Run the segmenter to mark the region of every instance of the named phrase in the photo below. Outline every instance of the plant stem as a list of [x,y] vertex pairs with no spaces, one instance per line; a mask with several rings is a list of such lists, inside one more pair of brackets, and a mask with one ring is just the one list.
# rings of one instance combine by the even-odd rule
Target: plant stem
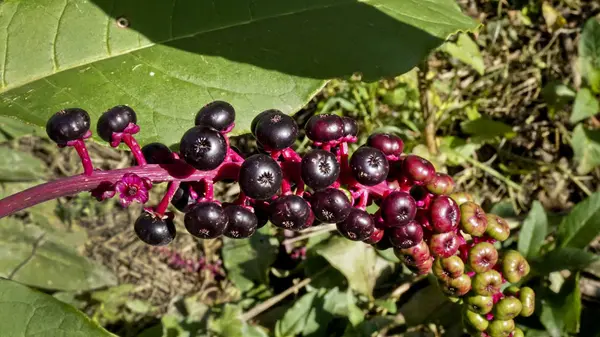
[[470,157],[462,155],[458,152],[448,149],[448,152],[450,152],[454,155],[459,157],[465,160],[474,166],[480,169],[506,184],[508,186],[518,191],[522,191],[522,187],[508,178],[507,178],[500,173],[489,166],[478,161]]
[[79,139],[81,140],[76,140],[73,144],[73,146],[77,152],[81,160],[82,165],[84,169],[84,175],[88,176],[92,175],[93,171],[93,165],[92,163],[84,141],[84,140]]
[[147,163],[139,145],[135,139],[132,134],[126,133],[124,133],[122,137],[123,142],[129,147],[135,158],[138,165],[142,166],[147,165]]
[[180,185],[180,181],[172,181],[174,182],[170,182],[167,190],[164,196],[160,202],[155,209],[156,213],[162,216],[166,211],[173,197]]
[[437,155],[438,151],[435,137],[436,131],[436,115],[430,108],[428,97],[429,84],[426,78],[429,67],[427,59],[422,62],[418,73],[419,99],[421,108],[425,122],[424,134],[427,147],[430,154]]
[[282,245],[290,244],[293,243],[316,236],[317,236],[333,231],[335,231],[337,228],[335,224],[330,224],[326,225],[323,225],[315,228],[319,230],[315,230],[305,233],[301,233],[301,235],[287,239],[285,239],[282,243]]

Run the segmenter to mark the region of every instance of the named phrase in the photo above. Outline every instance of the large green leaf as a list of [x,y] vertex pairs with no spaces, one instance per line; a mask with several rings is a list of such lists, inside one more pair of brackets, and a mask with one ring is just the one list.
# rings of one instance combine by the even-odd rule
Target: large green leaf
[[574,153],[574,159],[578,164],[577,169],[577,173],[582,174],[587,174],[597,166],[600,165],[600,131],[586,129],[582,124],[578,124],[574,129],[571,141]]
[[600,23],[597,18],[592,17],[586,22],[581,35],[578,49],[579,53],[579,61],[582,74],[592,89],[596,92],[600,92]]
[[0,181],[27,181],[36,180],[42,178],[46,170],[46,165],[39,159],[26,152],[19,151],[6,147],[0,147],[0,173]]
[[[2,89],[0,112],[42,126],[51,113],[68,106],[80,106],[88,110],[95,120],[103,110],[117,104],[128,104],[138,110],[142,143],[159,140],[169,144],[176,143],[184,130],[191,125],[195,113],[201,105],[215,99],[229,100],[238,110],[237,133],[247,130],[252,117],[262,109],[277,108],[289,113],[296,111],[330,78],[345,77],[360,71],[366,80],[403,73],[409,70],[450,35],[460,30],[474,29],[477,23],[461,13],[454,0],[368,0],[289,0],[183,0],[161,1],[131,0],[21,0],[1,2],[0,7],[0,71]],[[124,20],[129,24],[128,29],[118,25]]]
[[[207,326],[213,332],[215,337],[268,337],[268,334],[261,327],[249,325],[241,319],[241,308],[237,306],[229,304],[225,304],[223,311],[219,317],[210,317]],[[213,334],[209,335],[213,337]]]
[[39,127],[32,125],[27,124],[20,121],[14,118],[0,115],[0,143],[6,141],[10,140],[26,135],[42,135],[42,131]]
[[539,256],[541,247],[544,242],[545,238],[548,233],[548,220],[543,206],[538,201],[534,201],[532,208],[528,214],[519,233],[518,244],[518,249],[526,258],[534,258]]
[[26,337],[33,336],[56,337],[76,337],[80,336],[93,337],[116,337],[94,323],[82,313],[69,305],[63,303],[51,296],[33,290],[23,285],[8,280],[0,279],[0,317],[4,317],[0,322],[0,329],[2,337]]
[[562,247],[585,248],[600,232],[600,192],[597,192],[575,206],[568,215],[564,218],[559,226],[558,233],[558,239]]
[[571,275],[562,286],[558,294],[553,293],[549,293],[544,297],[540,314],[540,320],[546,329],[549,335],[553,337],[558,337],[568,335],[564,333],[576,334],[579,332],[580,316],[582,307],[581,302],[581,295],[579,281],[579,272]]
[[572,113],[570,117],[570,122],[574,124],[578,122],[593,116],[600,111],[600,104],[590,89],[586,88],[582,88],[577,94],[575,100]]
[[545,274],[556,271],[567,270],[580,270],[585,268],[600,258],[597,255],[578,248],[566,247],[562,247],[554,250],[545,255],[539,262],[534,264],[534,268],[539,272]]
[[5,218],[0,220],[0,276],[9,279],[40,288],[62,290],[67,291],[88,290],[116,284],[116,277],[103,266],[82,256],[74,249],[63,242],[61,233],[57,232],[46,231],[34,225],[26,225],[13,218]]
[[471,39],[468,34],[464,33],[459,35],[456,42],[448,42],[442,45],[441,49],[453,57],[470,66],[482,76],[485,72],[485,67],[484,60],[481,54],[479,47],[476,42]]

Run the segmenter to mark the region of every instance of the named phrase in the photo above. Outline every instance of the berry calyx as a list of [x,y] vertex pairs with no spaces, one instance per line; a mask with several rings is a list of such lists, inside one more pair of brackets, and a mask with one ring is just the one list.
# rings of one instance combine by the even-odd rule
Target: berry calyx
[[341,190],[330,188],[329,188],[315,192],[312,196],[310,202],[314,214],[317,219],[326,223],[336,223],[344,221],[348,216],[352,208],[352,206],[346,194]]
[[332,153],[324,150],[317,149],[310,152],[304,156],[301,162],[301,167],[300,169],[303,182],[314,190],[320,190],[328,187],[338,179],[340,172],[340,165],[337,160],[336,156]]
[[135,111],[129,107],[124,105],[120,105],[112,108],[102,114],[98,121],[97,130],[98,135],[106,142],[112,142],[113,133],[121,133],[131,124],[137,124],[137,117]]
[[271,198],[276,194],[280,187],[282,182],[283,176],[282,170],[276,161],[269,156],[264,154],[257,154],[247,158],[242,164],[240,168],[238,180],[240,188],[245,195],[253,199],[264,200]]
[[172,219],[168,217],[164,217],[148,212],[143,212],[136,221],[134,225],[134,230],[139,239],[145,243],[154,246],[161,246],[169,244],[174,239],[176,234],[176,230]]
[[341,117],[331,114],[322,114],[313,116],[309,119],[305,125],[306,136],[313,141],[323,143],[338,140],[344,136],[344,123]]
[[212,239],[218,237],[224,233],[228,224],[228,218],[225,212],[221,206],[214,202],[200,202],[195,205],[185,214],[184,223],[187,230],[193,236],[203,239]]
[[84,137],[89,130],[90,126],[90,116],[85,110],[77,108],[68,108],[60,111],[51,116],[46,125],[46,131],[49,138],[59,145],[67,145],[67,143]]
[[370,215],[366,212],[360,209],[352,208],[344,221],[337,223],[337,228],[340,233],[345,237],[351,240],[356,241],[362,241],[370,237],[374,230],[374,223]]
[[363,146],[356,150],[353,154],[350,160],[350,165],[353,176],[360,184],[367,186],[374,186],[384,181],[388,175],[389,169],[389,164],[384,154],[379,150],[371,147]]
[[302,198],[296,195],[287,195],[278,198],[272,202],[270,209],[271,213],[270,219],[273,224],[274,225],[281,228],[291,230],[299,230],[312,224],[314,217],[309,204]]
[[228,103],[223,101],[214,101],[209,103],[200,109],[197,114],[195,120],[195,125],[205,125],[223,132],[232,128],[235,120],[235,116],[236,116],[234,107]]
[[229,205],[224,208],[225,215],[227,216],[228,222],[225,232],[223,234],[227,237],[237,239],[247,238],[253,235],[258,226],[258,220],[255,214],[247,208],[237,205]]
[[267,150],[281,150],[292,146],[298,135],[298,127],[293,118],[277,110],[271,110],[259,118],[254,127],[254,134],[258,142]]

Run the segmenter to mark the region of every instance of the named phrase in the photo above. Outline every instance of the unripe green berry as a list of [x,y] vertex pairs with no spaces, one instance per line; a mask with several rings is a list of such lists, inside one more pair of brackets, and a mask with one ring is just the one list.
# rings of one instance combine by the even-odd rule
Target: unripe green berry
[[515,324],[513,320],[499,320],[494,319],[490,323],[486,331],[491,337],[509,337],[515,328]]
[[512,337],[525,337],[524,333],[521,329],[517,328],[515,328],[515,331],[514,329]]
[[510,228],[506,220],[497,215],[491,214],[486,214],[488,225],[486,229],[486,234],[490,237],[496,240],[501,241],[505,241],[510,235]]
[[473,202],[466,202],[462,204],[461,203],[460,208],[461,218],[460,227],[464,232],[473,236],[479,237],[483,235],[486,231],[487,227],[487,218],[485,213],[480,206]]
[[520,315],[524,317],[529,317],[534,313],[535,309],[535,293],[532,288],[526,287],[522,287],[519,294],[519,299],[522,304],[522,309]]
[[514,285],[511,285],[504,289],[503,293],[507,296],[513,296],[518,297],[520,290],[520,288]]
[[498,258],[498,253],[494,246],[490,243],[486,242],[480,242],[473,246],[469,252],[468,258],[471,269],[477,273],[482,273],[492,269],[496,265]]
[[486,314],[492,311],[494,305],[492,296],[472,295],[465,298],[465,303],[469,310],[482,315]]
[[450,196],[459,206],[464,203],[469,202],[469,201],[472,202],[474,201],[473,197],[469,194],[465,192],[456,192],[450,195]]
[[444,258],[439,257],[435,259],[432,268],[433,274],[439,279],[446,282],[450,279],[460,277],[464,272],[464,264],[462,260],[457,256],[450,256],[452,257]]
[[463,322],[467,325],[479,331],[484,331],[488,328],[489,324],[488,320],[484,317],[474,312],[467,309],[464,309],[462,313],[463,317]]
[[507,281],[511,283],[515,283],[519,281],[530,272],[530,267],[526,259],[517,251],[513,250],[509,250],[504,254],[502,264],[502,268],[503,274]]
[[502,277],[496,270],[490,270],[484,273],[476,274],[473,278],[472,283],[472,287],[474,292],[479,295],[486,296],[491,296],[499,292],[503,282]]
[[471,279],[468,275],[464,274],[456,278],[451,279],[447,282],[439,281],[442,290],[447,296],[451,296],[456,297],[463,296],[468,293],[471,288]]
[[522,305],[520,300],[514,297],[505,297],[496,303],[494,307],[494,318],[501,320],[505,320],[512,319],[520,314],[522,309]]

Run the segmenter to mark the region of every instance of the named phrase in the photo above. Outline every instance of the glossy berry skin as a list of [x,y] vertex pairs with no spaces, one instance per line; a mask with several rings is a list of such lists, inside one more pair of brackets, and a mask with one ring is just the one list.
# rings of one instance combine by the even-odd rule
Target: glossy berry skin
[[168,218],[163,219],[155,215],[148,212],[143,212],[134,224],[134,230],[139,239],[145,243],[154,246],[161,246],[169,244],[176,236],[176,230],[172,220]]
[[292,146],[298,135],[298,126],[293,118],[277,110],[271,110],[273,111],[262,116],[257,122],[254,129],[254,134],[258,142],[267,150],[281,150]]
[[247,238],[254,234],[257,229],[258,223],[257,217],[253,212],[246,208],[238,205],[229,205],[224,208],[224,211],[228,219],[228,224],[224,234],[227,237],[237,239]]
[[431,259],[430,250],[425,241],[421,241],[416,245],[412,247],[406,249],[394,248],[394,253],[405,265],[410,266],[417,266],[423,264],[427,260]]
[[498,253],[494,246],[490,243],[486,242],[479,242],[472,247],[469,252],[468,256],[468,260],[470,268],[477,273],[482,273],[492,269],[496,264],[498,260]]
[[350,167],[354,178],[361,184],[367,186],[374,186],[384,181],[387,177],[389,170],[389,164],[384,154],[379,150],[371,147],[363,146],[356,150],[353,154],[350,160]]
[[178,210],[182,212],[186,212],[188,210],[188,206],[194,203],[196,201],[191,198],[189,191],[189,187],[188,183],[182,182],[179,187],[176,191],[171,200],[171,204]]
[[495,319],[490,322],[488,327],[486,331],[490,337],[510,337],[515,329],[515,324],[513,320],[501,320]]
[[440,285],[442,290],[446,295],[455,297],[462,296],[468,293],[471,289],[472,283],[471,279],[468,275],[464,274],[456,278],[451,279],[447,282],[441,282],[440,280]]
[[478,295],[487,296],[492,296],[500,291],[500,287],[501,287],[503,283],[502,276],[497,271],[492,269],[486,272],[482,273],[475,274],[472,280],[473,292]]
[[489,324],[487,319],[481,315],[467,309],[463,309],[462,316],[463,314],[463,322],[469,327],[478,331],[484,331],[488,328]]
[[224,131],[230,128],[234,123],[236,114],[233,106],[226,102],[222,101],[213,101],[200,109],[195,118],[195,125],[204,125],[209,126],[219,131]]
[[486,231],[487,227],[487,218],[485,213],[481,207],[475,203],[468,201],[460,205],[460,210],[461,220],[460,227],[464,232],[473,236],[481,237]]
[[463,203],[470,202],[474,202],[474,201],[473,197],[469,194],[464,192],[455,192],[450,195],[450,196],[460,207]]
[[432,226],[435,231],[439,233],[442,233],[454,231],[458,228],[460,220],[460,211],[458,206],[454,200],[447,196],[436,196],[432,201],[430,205],[430,217]]
[[338,140],[344,136],[344,123],[341,117],[331,114],[319,114],[311,117],[305,125],[306,136],[311,140],[317,142],[326,142]]
[[435,176],[435,169],[433,165],[427,160],[421,157],[414,155],[409,155],[404,158],[402,165],[402,169],[405,174],[413,181],[428,184]]
[[383,133],[372,134],[367,140],[367,145],[371,147],[375,148],[383,152],[387,156],[391,155],[395,156],[399,156],[402,152],[404,147],[403,141],[398,137],[394,135]]
[[529,287],[524,287],[520,289],[519,296],[519,300],[522,305],[522,309],[520,312],[520,316],[525,317],[529,317],[534,313],[535,309],[535,293],[533,289]]
[[428,182],[426,186],[429,191],[434,194],[439,195],[449,195],[453,192],[455,185],[454,180],[449,175],[442,173],[436,173],[434,177]]
[[371,244],[372,245],[376,244],[382,240],[384,238],[385,232],[383,229],[375,228],[372,234],[366,239],[363,241],[367,244]]
[[223,135],[212,127],[202,125],[198,125],[188,130],[181,139],[180,144],[180,149],[181,157],[189,164],[195,168],[202,171],[208,171],[216,169],[225,160],[227,153],[227,144]]
[[337,223],[337,228],[340,233],[345,237],[350,240],[355,241],[361,241],[365,240],[370,237],[373,232],[375,228],[374,223],[371,216],[366,212],[362,210],[355,208],[351,208],[350,212],[344,221]]
[[342,118],[343,126],[343,133],[344,139],[349,140],[353,139],[353,138],[357,137],[358,133],[358,125],[356,121],[352,118],[348,117],[340,117]]
[[90,125],[90,116],[85,110],[77,108],[68,108],[60,111],[54,114],[47,122],[46,127],[46,131],[50,139],[59,145],[65,145],[70,141],[76,140],[81,138],[89,131]]
[[314,217],[309,204],[301,197],[294,195],[286,195],[278,198],[271,203],[270,210],[271,213],[270,218],[272,224],[283,229],[294,230],[299,230],[306,226],[309,221],[312,224]]
[[163,164],[171,162],[173,159],[173,154],[171,150],[165,145],[161,143],[151,143],[142,147],[141,151],[148,164]]
[[121,106],[116,106],[103,113],[99,119],[97,125],[97,133],[104,141],[111,142],[113,133],[118,133],[123,132],[130,123],[137,124],[137,117],[135,111],[128,106],[120,105]]
[[459,240],[457,236],[454,232],[448,232],[446,233],[441,233],[432,235],[430,239],[429,247],[433,255],[437,257],[442,257],[446,258],[452,256],[458,251],[459,247]]
[[494,318],[501,320],[507,320],[512,319],[518,316],[522,309],[522,305],[520,300],[514,297],[505,297],[496,303],[494,307]]
[[517,251],[513,250],[508,250],[510,251],[505,252],[502,258],[502,271],[504,276],[508,282],[512,283],[516,283],[520,281],[522,277],[526,276],[530,271],[530,267],[526,259]]
[[510,235],[510,228],[508,222],[504,219],[496,215],[492,214],[487,214],[486,216],[488,224],[486,230],[486,235],[496,240],[501,241],[505,241]]
[[320,190],[328,187],[338,179],[340,172],[340,166],[334,154],[330,152],[318,149],[311,151],[304,156],[301,162],[301,177],[305,184],[315,190]]
[[447,258],[436,258],[433,264],[432,269],[435,276],[439,279],[446,282],[453,278],[456,278],[462,275],[464,272],[465,267],[463,261],[457,256],[451,256]]
[[337,223],[345,220],[349,214],[352,208],[352,205],[346,194],[342,190],[331,188],[326,188],[328,189],[321,190],[314,193],[310,200],[310,203],[313,211],[316,218],[326,223]]
[[283,175],[281,168],[276,161],[269,156],[264,154],[257,154],[247,158],[242,164],[240,169],[238,181],[241,190],[249,197],[254,199],[263,200],[269,199],[277,193],[282,183]]
[[411,220],[405,224],[390,229],[389,238],[393,246],[403,249],[409,248],[415,246],[423,240],[423,230],[419,223],[413,220]]
[[389,227],[393,227],[400,226],[415,218],[417,210],[416,202],[409,193],[398,191],[394,191],[387,196],[383,201],[380,208],[382,217],[386,226]]
[[251,123],[251,125],[250,130],[253,135],[255,135],[255,130],[258,123],[261,119],[265,118],[269,118],[275,114],[276,114],[280,111],[275,109],[269,109],[271,110],[266,110],[260,113],[254,117]]
[[468,309],[472,311],[481,315],[484,315],[492,311],[494,304],[492,296],[472,295],[465,298],[465,304],[467,305]]
[[225,232],[228,224],[228,218],[225,212],[221,206],[214,202],[200,202],[192,207],[185,215],[184,220],[185,227],[191,235],[203,239],[210,239],[217,238]]

